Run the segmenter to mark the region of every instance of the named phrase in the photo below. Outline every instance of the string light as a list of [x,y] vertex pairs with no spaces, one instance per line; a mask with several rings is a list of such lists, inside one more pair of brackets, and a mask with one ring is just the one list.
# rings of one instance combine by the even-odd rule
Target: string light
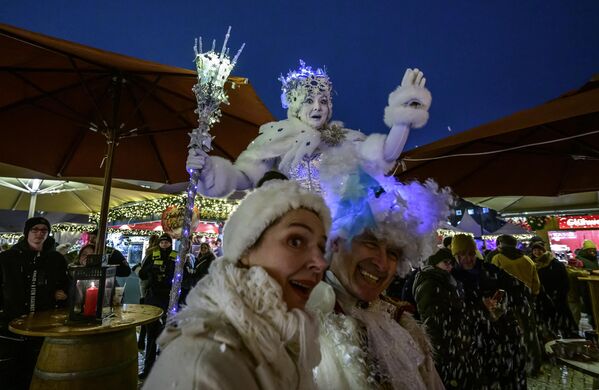
[[[160,216],[165,209],[170,206],[185,206],[187,195],[180,195],[176,196],[169,196],[162,198],[129,204],[110,209],[108,213],[108,221],[114,221],[138,219],[142,219],[153,216]],[[205,198],[201,197],[200,220],[209,220],[224,221],[237,206],[239,202],[216,199]],[[89,221],[94,224],[98,224],[100,216],[98,212],[89,216]]]

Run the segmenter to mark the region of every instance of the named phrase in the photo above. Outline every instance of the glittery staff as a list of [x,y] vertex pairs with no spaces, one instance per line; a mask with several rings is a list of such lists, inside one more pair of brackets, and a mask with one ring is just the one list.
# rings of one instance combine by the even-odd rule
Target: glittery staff
[[[223,103],[228,104],[228,97],[224,87],[233,68],[245,45],[243,44],[233,59],[229,59],[229,50],[226,46],[230,35],[231,26],[229,26],[220,53],[215,51],[215,41],[213,41],[211,50],[202,53],[202,38],[196,39],[194,47],[198,81],[193,88],[197,101],[198,126],[190,134],[190,143],[188,148],[208,152],[212,149],[211,143],[213,138],[210,134],[210,128],[219,121],[221,114],[220,105]],[[200,175],[200,170],[189,169],[190,178],[187,190],[187,199],[183,223],[180,249],[176,260],[168,310],[168,318],[172,318],[177,311],[184,265],[188,258],[190,246],[190,230],[195,197],[197,192],[197,185]]]

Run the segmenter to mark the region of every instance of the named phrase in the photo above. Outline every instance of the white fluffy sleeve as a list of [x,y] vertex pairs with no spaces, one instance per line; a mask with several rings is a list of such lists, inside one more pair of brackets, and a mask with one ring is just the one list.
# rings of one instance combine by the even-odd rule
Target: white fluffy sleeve
[[[414,128],[418,128],[422,127],[427,123],[429,116],[428,110],[432,101],[432,97],[429,91],[425,88],[413,86],[400,86],[389,95],[388,105],[385,109],[384,116],[384,121],[387,126],[392,127],[397,124],[404,124]],[[409,103],[414,101],[419,102],[421,106],[418,108],[411,107]]]
[[364,167],[370,174],[385,174],[393,168],[395,162],[394,160],[388,161],[385,159],[384,152],[385,143],[388,135],[377,133],[369,135],[363,140],[357,142],[356,147],[360,158],[364,163]]
[[202,180],[198,181],[198,191],[201,195],[209,197],[218,198],[225,197],[237,190],[243,190],[249,188],[250,184],[245,174],[231,163],[229,160],[215,156],[211,156],[213,163],[213,172],[214,176],[213,185],[208,188]]

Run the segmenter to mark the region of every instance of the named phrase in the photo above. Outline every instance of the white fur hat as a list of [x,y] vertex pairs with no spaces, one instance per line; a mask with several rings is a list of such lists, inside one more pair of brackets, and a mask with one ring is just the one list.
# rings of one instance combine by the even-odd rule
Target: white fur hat
[[272,180],[267,182],[261,187],[252,191],[244,198],[236,209],[229,217],[224,227],[223,248],[224,256],[231,261],[237,262],[241,258],[245,251],[256,243],[263,233],[275,220],[291,210],[304,208],[315,212],[323,222],[327,234],[331,225],[331,219],[330,212],[323,199],[320,195],[309,192],[302,188],[296,181]]

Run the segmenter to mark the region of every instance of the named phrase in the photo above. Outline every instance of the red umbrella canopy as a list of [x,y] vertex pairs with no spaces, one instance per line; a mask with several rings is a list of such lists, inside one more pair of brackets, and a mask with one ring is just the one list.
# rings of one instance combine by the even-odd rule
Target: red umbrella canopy
[[433,178],[443,186],[450,186],[461,197],[516,196],[556,196],[564,194],[599,190],[599,102],[599,78],[596,77],[581,88],[549,102],[404,153],[401,157],[407,169],[395,176],[402,180]]
[[[182,182],[188,180],[185,164],[190,131],[197,126],[196,101],[191,89],[196,82],[196,73],[190,70],[167,66],[93,48],[0,24],[0,125],[9,140],[0,157],[0,162],[30,169],[57,177],[104,177],[103,163],[107,152],[107,134],[114,130],[117,138],[112,174],[114,178],[131,179],[168,183]],[[246,79],[231,77],[230,81],[243,84],[229,90],[230,106],[224,106],[222,119],[211,131],[215,137],[213,153],[233,160],[257,134],[258,126],[274,119],[249,84],[244,84]]]

